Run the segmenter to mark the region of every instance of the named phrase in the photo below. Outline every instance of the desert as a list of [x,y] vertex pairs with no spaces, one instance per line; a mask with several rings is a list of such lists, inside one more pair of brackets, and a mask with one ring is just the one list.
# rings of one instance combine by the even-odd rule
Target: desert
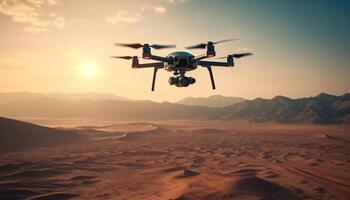
[[[349,125],[317,125],[309,124],[303,125],[268,123],[254,123],[244,120],[217,121],[213,120],[124,121],[102,121],[39,119],[27,119],[26,121],[51,127],[47,129],[58,130],[76,135],[76,137],[59,132],[68,142],[49,143],[45,146],[34,146],[8,151],[4,148],[0,156],[0,199],[127,199],[171,199],[175,200],[198,199],[247,199],[272,199],[348,199],[350,184],[350,136]],[[1,126],[1,133],[3,138],[3,126]],[[28,141],[34,137],[27,137]],[[80,141],[76,141],[77,136]]]

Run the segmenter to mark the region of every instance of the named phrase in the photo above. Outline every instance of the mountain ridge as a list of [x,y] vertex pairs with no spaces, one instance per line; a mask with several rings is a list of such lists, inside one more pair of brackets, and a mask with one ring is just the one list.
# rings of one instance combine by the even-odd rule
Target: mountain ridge
[[176,103],[165,102],[159,103],[147,100],[137,100],[129,101],[114,99],[71,99],[67,100],[59,98],[36,98],[4,103],[0,103],[0,115],[10,117],[36,117],[59,118],[88,118],[114,120],[161,120],[184,119],[213,119],[220,120],[245,119],[254,122],[302,123],[331,124],[350,123],[350,93],[339,96],[332,95],[321,92],[318,96],[299,98],[294,99],[280,95],[270,99],[256,98],[252,100],[241,101],[225,107],[212,107],[187,105],[183,105]]
[[174,103],[185,105],[193,105],[211,107],[223,107],[231,105],[235,103],[241,102],[246,100],[246,99],[239,97],[230,97],[218,95],[211,95],[213,96],[205,97],[188,97],[180,100]]
[[324,93],[321,93],[314,97],[310,97],[293,99],[283,96],[277,96],[271,99],[266,99],[258,98],[248,101],[241,102],[225,108],[230,111],[224,115],[224,119],[235,119],[233,118],[247,119],[258,122],[270,122],[268,121],[287,123],[308,123],[327,124],[350,123],[349,119],[350,109],[350,97],[349,93],[339,96],[332,95]]
[[117,96],[111,93],[97,93],[93,92],[83,93],[60,93],[56,92],[50,93],[25,92],[3,92],[1,93],[0,94],[0,103],[7,103],[16,101],[33,100],[31,99],[45,98],[62,99],[69,100],[90,99],[108,99],[123,100],[127,101],[131,100],[120,96]]

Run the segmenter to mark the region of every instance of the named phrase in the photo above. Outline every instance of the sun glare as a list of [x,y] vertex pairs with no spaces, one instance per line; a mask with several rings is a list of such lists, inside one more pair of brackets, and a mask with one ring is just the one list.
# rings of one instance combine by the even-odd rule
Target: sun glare
[[82,65],[81,63],[80,72],[81,74],[84,78],[91,79],[95,77],[96,77],[97,73],[97,66],[93,63],[83,63]]

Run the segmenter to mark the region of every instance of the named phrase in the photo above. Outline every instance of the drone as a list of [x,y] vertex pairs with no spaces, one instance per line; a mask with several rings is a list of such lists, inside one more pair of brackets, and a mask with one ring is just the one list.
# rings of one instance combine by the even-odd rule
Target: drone
[[155,55],[151,53],[151,48],[157,50],[161,49],[174,48],[177,46],[175,45],[147,44],[135,43],[115,43],[116,46],[129,47],[129,48],[138,49],[142,48],[142,58],[148,60],[153,60],[158,62],[146,63],[139,63],[139,56],[111,56],[111,58],[123,59],[128,60],[132,60],[132,68],[138,69],[143,68],[153,68],[153,74],[152,85],[151,90],[154,91],[155,87],[156,77],[158,69],[164,69],[167,71],[172,72],[174,76],[171,76],[168,80],[169,84],[178,87],[188,87],[188,86],[196,83],[196,79],[192,77],[187,77],[186,72],[194,70],[199,66],[207,68],[210,76],[212,88],[214,91],[216,87],[213,74],[212,67],[234,67],[234,58],[240,58],[248,56],[253,55],[253,54],[249,52],[232,54],[224,57],[220,57],[217,59],[222,59],[226,58],[228,60],[224,62],[206,60],[204,59],[212,58],[216,56],[215,48],[214,45],[221,43],[232,41],[237,39],[228,39],[214,42],[210,41],[206,43],[202,43],[191,46],[185,47],[185,48],[190,50],[195,49],[206,49],[206,53],[196,56],[188,52],[181,51],[173,52],[164,57]]

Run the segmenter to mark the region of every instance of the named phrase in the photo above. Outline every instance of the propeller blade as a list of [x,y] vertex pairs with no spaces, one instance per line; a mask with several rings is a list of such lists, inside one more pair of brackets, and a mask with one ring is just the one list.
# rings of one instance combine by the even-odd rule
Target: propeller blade
[[238,40],[239,39],[230,38],[232,39],[227,39],[214,42],[212,43],[214,44],[225,43],[226,42]]
[[[120,46],[127,47],[131,48],[138,49],[142,47],[144,47],[144,45],[140,43],[115,43],[116,46]],[[157,49],[174,48],[177,46],[175,45],[164,45],[158,44],[154,44],[149,46],[152,48]]]
[[[252,53],[248,52],[244,53],[240,53],[232,54],[231,56],[235,58],[239,58],[247,56],[254,55]],[[221,57],[212,57],[215,59],[226,59],[227,57],[228,56],[225,56]]]
[[[184,47],[187,49],[204,49],[206,48],[208,44],[206,43],[199,43],[201,44],[197,44],[192,46]],[[233,38],[231,39],[227,39],[214,42],[211,43],[216,44],[237,40],[238,39],[233,39]]]
[[175,45],[166,45],[156,44],[152,44],[154,45],[150,45],[150,47],[156,49],[156,50],[161,49],[170,48],[174,48],[177,46]]
[[205,49],[207,45],[208,44],[202,43],[199,44],[191,46],[185,47],[187,49]]
[[130,56],[111,56],[111,58],[123,59],[128,60],[132,59],[134,57]]
[[233,54],[231,55],[235,58],[239,58],[247,56],[254,55],[252,53],[248,52],[247,53],[243,53]]
[[115,43],[116,46],[122,46],[131,48],[138,49],[142,47],[143,47],[143,45],[139,43]]

